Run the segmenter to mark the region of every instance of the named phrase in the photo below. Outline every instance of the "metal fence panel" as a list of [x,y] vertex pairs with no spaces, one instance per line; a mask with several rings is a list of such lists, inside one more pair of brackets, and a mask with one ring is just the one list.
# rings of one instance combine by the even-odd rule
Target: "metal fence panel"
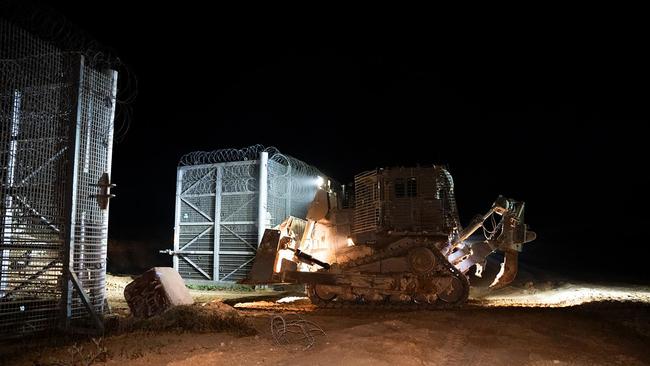
[[23,335],[57,327],[100,327],[98,315],[104,311],[105,272],[108,214],[98,203],[102,198],[102,177],[110,178],[111,155],[117,74],[111,71],[100,72],[84,64],[84,57],[78,53],[63,52],[0,19],[0,162],[3,168],[0,173],[0,338]]
[[[177,185],[174,254],[174,266],[188,283],[211,283],[234,282],[245,278],[252,265],[259,241],[258,224],[268,228],[277,225],[290,215],[304,217],[316,191],[315,179],[320,173],[314,168],[296,159],[281,154],[272,148],[264,149],[257,145],[243,150],[229,149],[206,153],[200,152],[189,154],[183,157],[177,173]],[[260,190],[260,161],[256,158],[263,150],[270,154],[267,167],[267,190]],[[266,192],[266,213],[260,218],[260,191]]]

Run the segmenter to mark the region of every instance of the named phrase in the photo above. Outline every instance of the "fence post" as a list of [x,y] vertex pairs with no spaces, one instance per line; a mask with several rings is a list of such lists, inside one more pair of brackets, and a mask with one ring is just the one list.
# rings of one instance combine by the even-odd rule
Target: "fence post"
[[266,227],[267,216],[268,180],[268,152],[264,151],[260,153],[259,160],[259,184],[258,195],[259,193],[258,202],[258,245],[260,244]]

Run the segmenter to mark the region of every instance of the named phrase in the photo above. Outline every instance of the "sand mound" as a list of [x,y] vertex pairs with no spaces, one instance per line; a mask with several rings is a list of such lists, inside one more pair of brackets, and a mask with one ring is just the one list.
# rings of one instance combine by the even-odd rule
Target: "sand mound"
[[142,319],[133,317],[121,318],[109,328],[118,332],[141,331],[181,331],[204,332],[227,332],[242,336],[253,335],[257,333],[248,320],[241,316],[238,311],[229,306],[218,301],[201,304],[185,305],[175,306],[164,313],[147,319]]

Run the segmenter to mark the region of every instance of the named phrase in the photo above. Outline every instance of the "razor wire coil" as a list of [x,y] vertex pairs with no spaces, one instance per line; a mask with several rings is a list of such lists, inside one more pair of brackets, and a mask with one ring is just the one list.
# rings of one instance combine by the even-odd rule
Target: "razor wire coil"
[[184,184],[200,186],[197,190],[208,192],[213,192],[216,174],[210,174],[209,166],[222,163],[251,161],[252,164],[242,164],[224,165],[222,179],[223,192],[229,192],[256,191],[258,173],[258,166],[252,163],[258,159],[261,152],[267,152],[269,156],[269,184],[268,191],[270,196],[282,199],[289,197],[294,200],[313,199],[315,185],[304,183],[323,175],[318,169],[304,162],[289,155],[283,154],[275,147],[268,147],[258,144],[239,149],[233,148],[222,149],[211,151],[198,151],[187,153],[180,158],[179,166],[186,167],[183,180]]

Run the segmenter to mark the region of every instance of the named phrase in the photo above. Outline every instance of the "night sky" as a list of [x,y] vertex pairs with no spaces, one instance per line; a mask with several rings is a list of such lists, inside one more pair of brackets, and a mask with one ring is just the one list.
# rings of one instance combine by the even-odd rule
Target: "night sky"
[[[138,96],[131,106],[130,129],[115,146],[113,168],[116,198],[111,201],[110,239],[146,242],[151,252],[172,247],[176,165],[184,152],[264,144],[312,164],[341,183],[347,183],[360,171],[384,166],[446,163],[455,180],[458,205],[464,225],[475,215],[486,211],[499,194],[527,202],[527,221],[539,239],[526,247],[521,261],[549,271],[604,275],[640,280],[650,252],[645,229],[648,223],[647,135],[644,127],[648,122],[648,57],[631,34],[639,34],[637,29],[587,28],[578,33],[552,36],[545,27],[529,35],[507,26],[490,33],[487,28],[461,36],[460,27],[441,32],[430,28],[406,29],[407,21],[386,20],[372,24],[341,24],[333,19],[316,26],[304,17],[299,25],[269,16],[262,21],[243,12],[238,14],[179,7],[139,9],[120,1],[107,7],[116,11],[103,12],[80,6],[83,2],[73,1],[53,6],[71,21],[104,44],[113,48],[138,79]],[[152,253],[156,261],[170,260]]]

